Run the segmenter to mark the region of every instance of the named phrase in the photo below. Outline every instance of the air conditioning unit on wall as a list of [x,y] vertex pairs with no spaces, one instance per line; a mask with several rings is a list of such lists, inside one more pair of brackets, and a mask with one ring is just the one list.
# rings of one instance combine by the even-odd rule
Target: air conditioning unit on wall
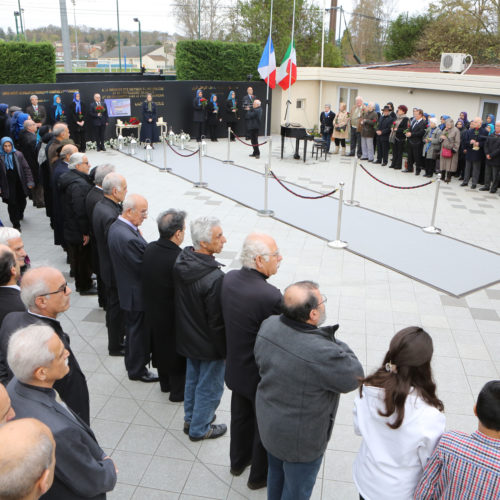
[[[441,55],[440,72],[461,73],[465,73],[470,67],[472,65],[473,59],[471,55],[459,53],[444,53]],[[470,59],[469,63],[466,59]]]

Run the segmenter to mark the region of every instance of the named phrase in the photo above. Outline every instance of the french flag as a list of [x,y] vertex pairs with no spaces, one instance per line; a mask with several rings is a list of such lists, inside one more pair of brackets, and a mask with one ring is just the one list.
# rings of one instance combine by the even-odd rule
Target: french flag
[[276,61],[274,48],[270,34],[268,39],[258,66],[258,71],[261,78],[266,81],[270,88],[275,88],[276,84]]

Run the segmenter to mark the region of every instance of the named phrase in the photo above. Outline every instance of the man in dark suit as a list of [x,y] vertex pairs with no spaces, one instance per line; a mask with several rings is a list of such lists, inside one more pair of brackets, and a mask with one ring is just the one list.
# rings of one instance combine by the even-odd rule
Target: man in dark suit
[[419,175],[423,166],[423,157],[422,153],[423,149],[423,137],[426,131],[427,123],[423,115],[423,110],[414,108],[414,120],[410,123],[410,128],[406,135],[408,143],[408,168],[402,172],[409,173],[414,172],[414,163],[416,166],[415,175]]
[[7,245],[0,244],[0,327],[4,318],[8,313],[18,311],[25,311],[25,307],[20,297],[20,289],[17,283],[20,277],[20,268],[13,252]]
[[71,349],[69,336],[65,333],[56,317],[69,308],[71,291],[61,272],[54,268],[46,267],[30,269],[24,276],[21,285],[21,296],[28,309],[28,312],[12,312],[5,317],[0,330],[0,382],[7,383],[12,377],[12,372],[7,361],[7,348],[11,335],[17,330],[33,324],[41,324],[50,326],[60,338],[69,354],[68,362],[69,372],[66,376],[56,382],[54,387],[65,402],[78,416],[88,424],[89,420],[89,394],[86,379]]
[[245,126],[246,140],[250,140],[250,132],[248,128],[248,111],[252,110],[255,97],[253,94],[253,88],[248,86],[247,90],[247,94],[243,97],[242,102],[242,107],[244,111],[245,109]]
[[96,140],[97,147],[97,151],[105,151],[104,143],[106,126],[108,125],[108,117],[106,105],[101,100],[100,94],[96,93],[94,96],[94,100],[91,104],[89,113],[91,117],[91,123],[94,130],[94,136]]
[[108,242],[109,252],[117,285],[120,307],[124,311],[125,327],[127,338],[125,350],[125,365],[130,380],[136,380],[144,382],[157,382],[159,378],[145,367],[150,362],[150,340],[144,325],[144,308],[142,296],[141,267],[142,269],[143,256],[147,243],[140,232],[139,227],[147,217],[148,211],[148,204],[145,198],[135,193],[127,196],[123,204],[123,213],[111,225],[108,232]]
[[10,398],[4,385],[0,383],[0,427],[11,420],[15,418],[16,415],[14,410],[12,407]]
[[38,128],[46,124],[47,119],[47,115],[46,110],[44,106],[38,103],[38,97],[35,95],[31,95],[30,98],[31,105],[26,108],[26,113],[28,113]]
[[85,202],[85,207],[87,215],[89,221],[90,235],[91,254],[92,270],[97,276],[97,282],[98,300],[99,306],[106,309],[105,290],[104,284],[100,276],[97,246],[93,229],[93,222],[92,218],[95,205],[104,198],[102,183],[108,173],[114,172],[115,168],[114,165],[108,164],[104,164],[94,168],[93,176],[90,172],[90,178],[93,179],[94,185],[87,195]]
[[66,244],[64,240],[64,206],[62,198],[63,198],[57,187],[59,179],[62,175],[69,171],[68,165],[71,155],[78,152],[77,146],[71,144],[67,144],[62,147],[59,155],[59,159],[55,162],[52,173],[51,180],[51,187],[53,208],[52,213],[54,236],[54,245],[60,245],[66,252]]
[[68,166],[69,171],[59,177],[58,188],[63,200],[64,212],[64,240],[67,247],[68,254],[74,274],[76,290],[82,295],[97,295],[97,290],[93,284],[92,277],[91,247],[90,238],[90,228],[85,203],[88,192],[93,188],[88,174],[90,166],[87,156],[83,153],[74,153],[70,158]]
[[22,152],[30,168],[35,185],[30,194],[32,198],[34,206],[38,208],[44,207],[43,188],[39,174],[39,172],[37,138],[37,128],[35,122],[30,119],[24,122],[23,129],[20,131],[18,141],[18,150]]
[[123,313],[120,307],[117,287],[107,243],[107,237],[109,228],[122,212],[121,203],[127,194],[127,185],[126,180],[123,176],[113,172],[109,174],[104,178],[102,186],[104,198],[96,204],[92,216],[92,225],[99,258],[99,273],[104,285],[106,296],[106,324],[108,332],[108,351],[111,356],[124,356],[122,343],[124,336],[124,322]]
[[157,220],[160,237],[157,241],[149,243],[145,250],[142,268],[142,289],[145,313],[145,323],[151,333],[153,346],[152,351],[153,364],[158,370],[161,392],[170,392],[169,400],[175,402],[180,402],[184,400],[185,375],[186,371],[186,359],[177,353],[175,333],[175,306],[173,268],[177,257],[181,250],[180,246],[184,240],[186,212],[171,209],[159,215]]
[[326,144],[326,150],[329,154],[330,149],[331,139],[333,131],[333,125],[335,117],[335,113],[331,111],[331,104],[325,104],[325,109],[320,115],[320,131],[323,140]]
[[70,369],[68,362],[69,353],[61,339],[51,327],[44,325],[31,325],[14,333],[9,346],[8,359],[15,376],[9,384],[7,389],[18,418],[35,418],[47,425],[52,432],[56,443],[56,462],[54,484],[43,498],[49,500],[81,500],[85,499],[104,500],[107,492],[112,490],[116,483],[117,471],[112,460],[99,446],[94,434],[88,425],[60,398],[55,386],[57,382],[66,377]]
[[254,355],[254,345],[261,323],[270,316],[281,312],[282,295],[278,289],[267,282],[268,278],[276,273],[282,258],[274,239],[268,235],[254,233],[245,238],[240,258],[243,266],[240,270],[232,270],[225,275],[222,286],[221,300],[225,326],[227,351],[225,380],[228,387],[232,390],[231,407],[231,434],[230,449],[231,473],[236,476],[241,475],[247,466],[252,464],[247,485],[251,490],[265,487],[267,480],[267,454],[261,442],[255,414],[255,393],[260,379]]

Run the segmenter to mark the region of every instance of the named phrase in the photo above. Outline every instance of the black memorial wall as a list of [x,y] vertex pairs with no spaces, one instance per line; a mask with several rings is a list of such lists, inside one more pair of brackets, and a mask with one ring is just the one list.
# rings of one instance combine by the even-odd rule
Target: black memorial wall
[[[120,98],[131,98],[131,116],[141,120],[142,116],[141,107],[147,93],[151,93],[154,101],[157,105],[158,117],[162,117],[168,123],[168,129],[172,128],[175,133],[185,132],[192,133],[193,101],[197,89],[201,88],[208,100],[213,92],[218,96],[219,105],[223,107],[230,91],[234,89],[237,97],[240,121],[236,131],[237,135],[244,135],[244,111],[241,105],[242,99],[246,93],[249,82],[198,81],[154,81],[114,82],[88,82],[45,84],[36,84],[4,85],[0,86],[0,102],[21,107],[23,110],[30,104],[29,99],[30,95],[35,94],[39,97],[39,102],[49,108],[53,101],[53,95],[59,94],[68,110],[71,104],[74,92],[80,92],[82,102],[86,105],[84,109],[88,110],[94,94],[99,92],[101,99]],[[265,116],[266,84],[262,82],[251,82],[256,97],[262,101],[263,117]],[[115,126],[117,118],[110,118],[106,133],[106,138],[116,137]],[[218,130],[218,137],[227,137],[227,129],[222,123]],[[268,119],[270,123],[271,109],[271,93],[270,91]],[[264,117],[261,124],[260,136],[264,134]],[[123,121],[128,121],[131,117],[119,117]],[[89,129],[87,137],[93,138]]]

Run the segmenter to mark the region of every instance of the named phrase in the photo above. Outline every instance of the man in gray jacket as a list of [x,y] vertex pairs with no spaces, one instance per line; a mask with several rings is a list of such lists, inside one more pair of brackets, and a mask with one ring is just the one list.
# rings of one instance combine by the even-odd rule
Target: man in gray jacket
[[344,343],[335,339],[334,335],[339,325],[319,328],[326,318],[325,309],[326,297],[321,295],[317,284],[310,281],[302,281],[291,285],[285,290],[282,316],[272,316],[263,322],[258,334],[255,346],[255,357],[261,379],[256,393],[256,410],[258,425],[263,445],[267,451],[269,464],[267,485],[269,499],[279,499],[293,492],[293,498],[308,499],[312,492],[320,465],[331,434],[338,406],[340,394],[355,390],[358,386],[358,377],[364,376],[361,364],[351,349]]

